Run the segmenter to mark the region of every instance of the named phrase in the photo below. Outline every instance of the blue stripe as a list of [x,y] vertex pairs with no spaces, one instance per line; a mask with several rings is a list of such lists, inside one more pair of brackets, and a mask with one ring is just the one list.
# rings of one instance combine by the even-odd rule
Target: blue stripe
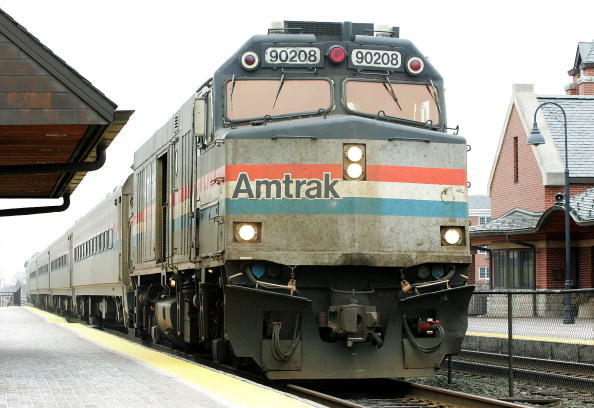
[[466,202],[449,202],[422,200],[392,199],[377,198],[346,197],[341,199],[267,199],[253,200],[245,198],[226,200],[226,214],[323,214],[340,215],[355,214],[366,215],[399,216],[433,217],[442,218],[468,218],[468,207]]

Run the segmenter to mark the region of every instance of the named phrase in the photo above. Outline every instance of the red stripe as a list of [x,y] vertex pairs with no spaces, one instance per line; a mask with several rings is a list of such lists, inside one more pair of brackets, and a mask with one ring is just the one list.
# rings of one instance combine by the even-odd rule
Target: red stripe
[[[198,179],[199,191],[204,191],[212,187],[216,179],[224,177],[224,181],[236,181],[240,173],[248,173],[250,180],[261,179],[282,179],[285,174],[291,174],[293,178],[322,178],[324,173],[330,173],[332,179],[343,179],[343,164],[243,164],[239,165],[235,164],[216,169],[204,175]],[[411,183],[424,184],[453,185],[465,186],[467,182],[465,169],[432,168],[422,167],[375,165],[367,165],[366,181]],[[171,196],[171,207],[190,198],[191,189],[189,185],[182,188]],[[136,221],[139,223],[144,221],[145,217],[152,216],[152,205],[147,209],[143,210],[136,214]]]
[[[459,185],[466,185],[466,171],[462,169],[433,168],[378,165],[368,165],[366,181],[370,181],[430,184]],[[243,172],[248,173],[250,180],[261,179],[282,179],[285,173],[291,174],[293,178],[322,178],[324,173],[331,173],[331,179],[343,179],[343,166],[339,164],[252,164],[248,165],[226,165],[226,181],[236,181],[239,174]]]
[[324,173],[331,173],[331,178],[336,179],[342,179],[343,166],[339,164],[247,164],[245,165],[226,165],[226,172],[225,181],[236,181],[240,173],[248,173],[250,180],[261,179],[282,179],[285,174],[291,174],[293,178],[322,178]]
[[423,184],[466,185],[466,170],[462,169],[433,168],[419,167],[391,166],[381,165],[367,165],[367,181],[393,182],[414,183]]

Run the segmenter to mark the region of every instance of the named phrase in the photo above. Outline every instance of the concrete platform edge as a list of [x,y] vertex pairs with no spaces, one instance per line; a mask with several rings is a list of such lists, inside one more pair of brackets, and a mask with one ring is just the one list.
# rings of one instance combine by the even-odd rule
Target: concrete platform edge
[[222,404],[231,407],[261,408],[266,407],[284,407],[288,408],[321,407],[317,404],[270,388],[245,379],[169,355],[143,346],[107,333],[76,323],[68,323],[64,318],[31,306],[23,306],[24,309],[45,319],[49,323],[53,323],[71,331],[84,338],[104,348],[118,353],[127,358],[172,376],[188,384]]

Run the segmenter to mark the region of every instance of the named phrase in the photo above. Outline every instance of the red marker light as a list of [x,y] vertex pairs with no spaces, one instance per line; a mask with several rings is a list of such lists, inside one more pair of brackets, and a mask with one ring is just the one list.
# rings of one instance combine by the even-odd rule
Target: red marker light
[[416,75],[420,74],[423,70],[424,68],[424,64],[423,60],[418,57],[411,57],[407,62],[407,69],[408,73],[412,75]]
[[346,57],[346,52],[344,48],[338,45],[334,45],[336,46],[331,47],[328,54],[328,57],[331,62],[335,64],[338,64],[344,61]]
[[410,66],[411,70],[416,71],[420,70],[422,68],[422,64],[419,61],[415,60],[411,62]]
[[248,52],[243,53],[241,57],[240,62],[242,66],[245,70],[254,70],[258,67],[259,63],[259,58],[257,54],[255,52],[251,51],[246,51]]

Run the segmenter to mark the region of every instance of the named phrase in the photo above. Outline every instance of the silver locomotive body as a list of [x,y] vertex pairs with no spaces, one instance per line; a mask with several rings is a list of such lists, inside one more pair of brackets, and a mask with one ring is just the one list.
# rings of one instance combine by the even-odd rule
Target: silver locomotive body
[[[133,196],[129,230],[125,212],[121,212],[121,263],[105,264],[110,278],[101,279],[75,269],[71,288],[91,318],[110,319],[109,310],[135,335],[187,349],[209,351],[215,360],[256,366],[270,379],[405,377],[433,374],[447,355],[458,353],[467,325],[467,307],[473,287],[464,285],[469,261],[465,139],[447,132],[442,78],[411,42],[398,38],[396,30],[374,34],[373,24],[286,22],[282,28],[251,39],[204,83],[168,122],[135,153],[133,183],[126,184]],[[113,294],[76,290],[77,273],[86,284],[112,289]]]
[[[135,156],[135,237],[132,243],[139,305],[145,311],[136,315],[136,327],[176,344],[207,348],[218,361],[234,356],[236,361],[255,362],[269,378],[347,378],[431,375],[446,355],[458,352],[466,327],[466,310],[472,287],[464,286],[469,256],[467,229],[466,148],[464,138],[447,134],[442,78],[409,41],[354,33],[358,28],[344,24],[342,38],[321,40],[312,34],[277,33],[253,37],[206,82]],[[384,71],[373,67],[356,67],[358,50],[378,50],[401,57],[400,67]],[[317,48],[312,66],[273,64],[272,52],[308,53]],[[325,59],[338,46],[350,57],[339,64]],[[404,65],[420,60],[423,72],[413,72]],[[351,148],[360,149],[354,158],[348,153]],[[451,243],[446,234],[458,234]],[[157,282],[168,288],[156,291]],[[148,309],[155,306],[155,318]]]

